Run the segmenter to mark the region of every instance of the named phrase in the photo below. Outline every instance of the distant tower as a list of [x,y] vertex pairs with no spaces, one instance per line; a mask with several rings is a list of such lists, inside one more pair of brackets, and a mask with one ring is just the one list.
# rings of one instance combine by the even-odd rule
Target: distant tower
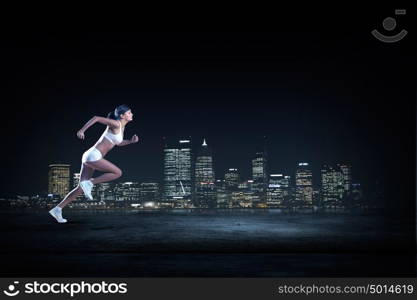
[[287,198],[288,198],[290,185],[290,176],[285,176],[282,174],[270,174],[269,178],[269,182],[267,190],[267,203],[268,207],[275,207],[282,206]]
[[313,199],[313,192],[312,175],[312,171],[308,163],[299,163],[297,167],[295,180],[296,188],[296,195],[295,199],[298,206],[299,204],[306,205],[312,205]]
[[263,192],[265,191],[267,185],[267,181],[266,179],[268,178],[266,170],[266,157],[265,157],[263,152],[259,152],[255,154],[257,155],[256,156],[252,161],[252,180],[254,181],[253,186],[254,191]]
[[266,146],[266,137],[264,137],[263,146],[263,150],[256,152],[255,156],[252,160],[252,178],[253,182],[252,189],[256,196],[258,195],[260,202],[264,202],[266,205],[266,193],[267,191],[269,178],[268,173],[267,155]]
[[164,150],[164,181],[163,194],[164,198],[163,201],[167,201],[171,203],[176,207],[187,207],[191,204],[193,176],[193,157],[192,152],[191,139],[180,139],[177,144],[171,145],[166,144]]
[[228,171],[226,171],[224,179],[225,183],[225,186],[227,190],[235,190],[238,188],[239,182],[239,176],[238,169],[234,168],[229,168]]
[[228,190],[226,189],[226,185],[225,180],[223,180],[217,179],[215,183],[216,187],[216,191],[217,207],[220,208],[229,208],[230,200],[230,194]]
[[322,165],[321,174],[322,189],[323,205],[326,206],[335,206],[339,205],[344,192],[343,175],[340,169],[337,169],[327,164]]
[[69,192],[70,184],[70,165],[66,164],[49,164],[48,183],[48,193],[58,195],[63,197]]
[[205,207],[212,208],[216,207],[215,177],[213,166],[213,158],[211,150],[204,139],[201,147],[198,153],[196,158],[195,169],[195,203],[194,203],[196,207]]
[[341,173],[344,192],[345,196],[346,194],[350,194],[351,190],[352,180],[351,170],[351,166],[348,164],[338,164],[338,167]]

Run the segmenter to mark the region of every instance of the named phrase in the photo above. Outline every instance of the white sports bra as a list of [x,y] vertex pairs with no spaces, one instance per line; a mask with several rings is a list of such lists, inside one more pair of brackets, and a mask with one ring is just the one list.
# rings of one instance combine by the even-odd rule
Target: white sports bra
[[120,126],[120,130],[118,134],[114,134],[109,130],[109,126],[108,126],[100,138],[99,142],[100,141],[104,138],[103,137],[109,140],[112,144],[116,144],[116,145],[120,144],[123,140],[123,134],[121,122],[119,120]]

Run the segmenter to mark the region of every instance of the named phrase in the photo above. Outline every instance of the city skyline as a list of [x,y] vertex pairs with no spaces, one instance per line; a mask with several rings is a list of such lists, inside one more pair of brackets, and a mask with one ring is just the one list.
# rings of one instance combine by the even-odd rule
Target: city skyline
[[[320,174],[313,174],[311,164],[306,162],[299,162],[294,174],[282,172],[282,170],[270,170],[267,163],[267,144],[263,145],[263,151],[254,153],[251,162],[252,177],[248,178],[241,177],[242,170],[235,168],[229,168],[223,172],[215,171],[213,164],[212,147],[207,144],[205,138],[201,145],[193,149],[191,136],[190,139],[181,139],[174,143],[168,144],[165,138],[165,146],[163,150],[164,170],[163,181],[155,183],[163,187],[163,196],[169,198],[185,198],[192,195],[197,197],[201,192],[201,201],[210,201],[206,197],[215,197],[215,182],[224,181],[226,190],[237,190],[243,184],[250,183],[250,189],[257,193],[263,194],[266,198],[267,191],[277,183],[285,181],[284,185],[297,187],[295,199],[308,198],[306,202],[312,203],[313,197],[313,189],[323,190],[324,194],[328,193],[326,185],[330,186],[343,181],[341,188],[345,192],[349,192],[353,184],[362,185],[357,181],[352,181],[352,165],[338,163],[334,166],[322,162]],[[70,164],[50,164],[48,174],[48,194],[58,195],[62,198],[70,190],[70,186],[74,187],[78,184],[80,173],[72,172]],[[113,182],[108,182],[102,185],[116,184],[122,183],[130,184],[129,179],[120,179]],[[302,186],[309,186],[311,191],[302,191],[300,195],[298,188]],[[141,182],[143,183],[152,183],[149,179]],[[140,183],[137,179],[130,179],[135,183]],[[333,191],[331,195],[341,193]],[[77,200],[83,199],[81,195]],[[74,178],[71,183],[70,177]],[[304,175],[306,169],[308,174]],[[326,171],[330,176],[326,175]],[[35,194],[43,194],[39,192]]]
[[[290,175],[290,184],[296,185],[297,179],[297,171],[300,165],[307,165],[315,175],[312,181],[312,187],[317,189],[322,187],[322,181],[321,174],[324,168],[329,166],[331,167],[347,165],[345,162],[337,162],[333,164],[326,162],[319,163],[315,162],[295,162],[293,171],[275,170],[268,166],[268,170],[264,170],[267,163],[262,161],[263,151],[258,151],[252,154],[252,159],[246,163],[247,167],[246,170],[242,168],[235,168],[235,166],[229,166],[224,170],[216,170],[213,166],[213,182],[219,180],[226,180],[227,185],[227,175],[234,172],[236,173],[236,186],[246,181],[253,181],[254,190],[262,190],[266,191],[267,185],[267,179],[270,174],[279,174]],[[176,141],[181,145],[190,145],[191,149],[187,157],[193,160],[189,177],[189,184],[183,177],[182,186],[179,185],[173,188],[177,191],[174,196],[183,196],[183,189],[187,189],[187,195],[190,195],[196,187],[191,185],[191,181],[194,178],[191,173],[197,170],[195,164],[200,150],[208,151],[204,149],[208,145],[204,137],[202,144],[192,143],[192,139],[190,135],[188,140],[184,138]],[[49,184],[43,190],[50,194],[58,194],[62,197],[62,186],[59,193],[54,193],[55,189],[51,186],[51,177],[64,173],[64,177],[69,180],[73,178],[72,182],[69,181],[67,189],[69,190],[71,185],[74,188],[79,179],[79,174],[70,164],[60,163],[49,164],[48,179]],[[138,178],[120,178],[114,182],[141,182],[145,183],[156,182],[165,188],[164,177],[162,173],[158,181],[153,178],[136,179]],[[163,152],[168,148],[172,151],[176,151],[175,147],[167,147],[167,138],[163,136],[163,141],[165,145]],[[39,190],[27,194],[35,195],[36,194],[47,194]],[[263,142],[262,146],[266,152],[265,135],[262,139]],[[215,165],[216,160],[211,157],[211,165]],[[210,144],[209,151],[212,156],[213,148]],[[167,154],[161,153],[161,162]],[[258,183],[257,183],[258,177],[261,178],[260,188]],[[360,182],[357,177],[356,183]],[[98,176],[96,172],[93,177]],[[80,195],[77,199],[83,198]],[[378,177],[374,179],[378,182]],[[60,182],[60,186],[65,185]],[[64,172],[63,169],[69,169]],[[16,195],[25,193],[16,193]],[[260,163],[256,162],[260,159]],[[173,139],[170,139],[172,144]],[[312,166],[315,166],[313,170]]]
[[[85,140],[79,140],[75,133],[94,115],[105,116],[119,104],[129,104],[135,120],[126,127],[126,139],[138,133],[140,143],[112,150],[106,157],[123,171],[123,180],[160,180],[163,168],[161,153],[163,146],[162,137],[192,136],[195,141],[205,140],[214,147],[214,169],[221,171],[233,167],[240,169],[242,178],[250,178],[251,160],[264,136],[268,137],[268,163],[272,170],[294,174],[297,162],[310,162],[317,175],[323,162],[352,164],[358,181],[371,188],[377,181],[386,188],[387,204],[408,212],[414,195],[414,169],[409,158],[415,147],[415,98],[409,87],[414,85],[407,73],[412,71],[413,47],[401,49],[391,45],[383,45],[368,36],[334,36],[327,40],[313,32],[285,33],[270,32],[226,33],[122,33],[62,32],[58,33],[28,32],[3,38],[5,54],[4,74],[9,74],[4,94],[11,106],[4,111],[7,118],[5,132],[14,132],[3,151],[2,194],[8,195],[32,193],[46,187],[44,174],[48,172],[48,165],[54,163],[70,163],[73,172],[79,172],[82,153],[94,144],[105,127],[97,124],[87,131]],[[396,58],[386,63],[386,57]]]
[[[271,174],[279,174],[290,175],[291,181],[295,183],[297,168],[301,165],[307,164],[316,176],[314,176],[313,185],[316,189],[322,185],[321,180],[316,179],[321,176],[316,175],[321,173],[324,166],[336,166],[345,165],[347,162],[337,162],[333,164],[326,162],[319,163],[315,162],[298,161],[293,163],[294,167],[292,172],[291,170],[274,169],[266,171],[261,171],[262,175],[267,177]],[[214,180],[224,180],[228,173],[235,171],[238,176],[237,178],[236,185],[249,180],[255,181],[254,186],[257,184],[253,177],[254,171],[255,171],[255,178],[258,176],[255,169],[254,163],[260,152],[252,154],[253,158],[246,162],[247,167],[246,169],[229,166],[224,170],[217,170],[213,167],[213,172]],[[122,181],[127,182],[131,181],[138,182],[157,182],[162,185],[164,179],[162,172],[158,181],[153,178],[147,178],[139,179],[131,177],[129,178],[124,177],[114,181],[118,182]],[[68,173],[67,178],[72,176],[73,180],[78,182],[79,178],[79,173],[69,164],[59,163],[53,163],[48,166],[65,166],[69,168],[71,175]],[[198,150],[199,146],[195,144],[191,150],[190,157],[195,159],[193,167],[195,168],[195,160],[198,156]],[[187,186],[187,182],[183,182],[183,184],[190,193],[191,191],[191,186]],[[176,142],[184,142],[192,144],[192,139],[188,140],[179,140]],[[182,188],[178,185],[178,195],[182,194]],[[52,193],[46,183],[44,190],[48,190],[48,193]],[[164,161],[164,154],[161,152],[161,162]],[[203,145],[207,145],[205,138],[203,138]],[[214,148],[210,145],[210,153]],[[93,177],[98,176],[99,173],[95,173]],[[267,182],[266,181],[262,184],[266,187]],[[215,164],[215,159],[213,159],[211,163]],[[374,179],[378,182],[378,177]],[[242,176],[242,174],[247,174],[249,175]],[[50,169],[48,173],[52,173]],[[190,173],[190,181],[192,177]],[[352,165],[348,163],[347,165]]]
[[[171,150],[179,150],[181,154],[177,154],[172,158],[173,151],[165,152],[166,167],[169,171],[164,173],[165,177],[162,190],[159,183],[145,182],[124,182],[116,180],[95,185],[92,190],[93,200],[85,199],[82,195],[75,203],[71,203],[69,207],[82,208],[111,208],[243,208],[343,208],[363,208],[370,206],[381,206],[380,199],[381,191],[373,191],[364,198],[363,194],[364,190],[361,184],[352,182],[351,171],[351,166],[338,163],[336,168],[328,165],[323,165],[321,176],[322,181],[318,189],[311,187],[312,174],[308,163],[299,163],[294,182],[291,181],[291,176],[266,172],[266,161],[262,162],[261,173],[257,162],[253,166],[253,180],[244,180],[239,177],[238,169],[231,168],[225,172],[223,180],[215,180],[211,163],[211,151],[205,141],[197,155],[190,154],[189,140],[180,140],[177,146],[165,147]],[[34,195],[28,196],[18,195],[15,200],[8,199],[10,207],[35,207],[47,206],[56,201],[61,201],[68,191],[71,184],[70,179],[70,165],[60,165],[54,164],[49,166],[48,195]],[[191,177],[190,185],[181,183],[184,178],[180,175],[195,172],[196,177]],[[79,173],[73,173],[72,186],[76,186],[79,180]],[[265,173],[268,178],[264,184],[255,179]],[[182,193],[176,193],[177,180],[180,184]],[[6,199],[2,198],[1,206],[6,204]],[[255,157],[262,158],[262,154],[256,153]],[[184,186],[190,192],[185,194]],[[195,164],[190,160],[194,156]],[[171,177],[177,173],[175,180]],[[183,154],[186,153],[184,162]]]

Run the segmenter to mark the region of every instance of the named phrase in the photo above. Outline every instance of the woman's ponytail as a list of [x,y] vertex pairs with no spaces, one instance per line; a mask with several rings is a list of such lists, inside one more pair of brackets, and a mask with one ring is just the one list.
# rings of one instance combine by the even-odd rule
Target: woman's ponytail
[[117,119],[114,113],[114,111],[112,112],[110,112],[107,117],[108,118],[115,120]]

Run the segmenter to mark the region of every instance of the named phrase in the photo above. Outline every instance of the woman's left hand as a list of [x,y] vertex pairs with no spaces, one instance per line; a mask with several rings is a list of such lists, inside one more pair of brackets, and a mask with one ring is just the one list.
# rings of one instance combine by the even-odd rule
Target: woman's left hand
[[130,141],[132,142],[130,143],[134,143],[138,142],[139,139],[137,135],[135,135],[137,134],[133,135]]

